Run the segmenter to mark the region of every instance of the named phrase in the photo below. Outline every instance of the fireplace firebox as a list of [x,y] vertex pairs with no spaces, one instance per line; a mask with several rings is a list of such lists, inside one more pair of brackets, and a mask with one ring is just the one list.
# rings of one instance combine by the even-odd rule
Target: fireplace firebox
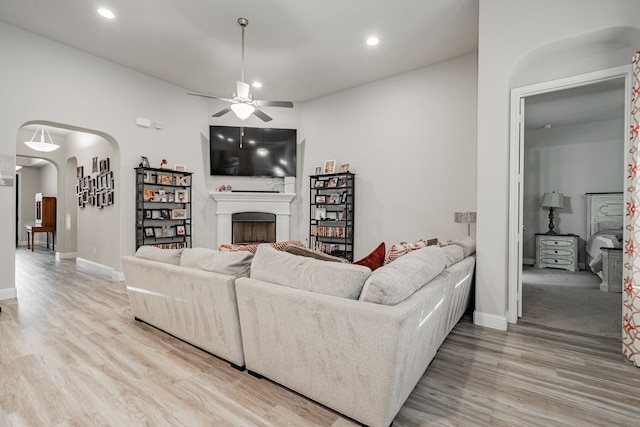
[[232,214],[232,244],[239,244],[272,243],[276,241],[276,215],[271,213],[259,212],[241,212]]

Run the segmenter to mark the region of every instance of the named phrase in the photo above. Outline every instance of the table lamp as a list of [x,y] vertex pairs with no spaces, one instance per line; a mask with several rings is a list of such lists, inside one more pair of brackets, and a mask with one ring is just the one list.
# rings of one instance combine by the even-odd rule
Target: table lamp
[[554,209],[559,209],[564,208],[564,198],[563,194],[559,193],[552,192],[548,192],[543,195],[541,206],[544,208],[549,208],[549,231],[545,234],[557,234],[554,230]]

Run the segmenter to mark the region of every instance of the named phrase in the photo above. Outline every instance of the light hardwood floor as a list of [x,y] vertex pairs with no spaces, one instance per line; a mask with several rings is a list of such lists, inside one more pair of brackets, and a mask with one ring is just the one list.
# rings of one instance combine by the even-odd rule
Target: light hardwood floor
[[[39,248],[34,252],[18,249],[16,268],[18,300],[0,301],[0,426],[337,426],[355,425],[352,421],[274,383],[231,368],[228,363],[199,350],[132,318],[124,285],[75,265],[74,260],[56,261],[51,253]],[[640,426],[640,370],[623,359],[620,341],[550,330],[534,326],[512,325],[507,333],[475,326],[464,318],[445,341],[437,356],[394,421],[392,426]]]

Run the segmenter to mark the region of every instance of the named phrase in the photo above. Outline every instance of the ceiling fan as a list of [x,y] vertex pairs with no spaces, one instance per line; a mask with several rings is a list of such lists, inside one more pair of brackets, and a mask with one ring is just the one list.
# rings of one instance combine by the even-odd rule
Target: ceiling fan
[[249,92],[250,88],[249,84],[244,82],[244,34],[245,28],[248,24],[248,19],[240,17],[237,22],[242,28],[242,51],[241,80],[236,82],[236,91],[231,98],[221,97],[199,93],[189,92],[189,95],[199,96],[214,99],[223,100],[232,104],[228,107],[212,115],[212,117],[220,117],[232,110],[239,119],[244,120],[253,114],[265,122],[272,120],[272,118],[258,108],[261,107],[276,107],[293,108],[293,103],[289,101],[280,101],[254,100]]

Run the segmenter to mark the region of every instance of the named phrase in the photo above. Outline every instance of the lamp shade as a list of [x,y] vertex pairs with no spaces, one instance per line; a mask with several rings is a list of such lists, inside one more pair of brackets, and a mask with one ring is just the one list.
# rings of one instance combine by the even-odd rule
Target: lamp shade
[[255,107],[249,104],[243,103],[236,103],[231,105],[231,107],[230,107],[239,119],[244,120],[248,118],[254,111]]
[[564,208],[564,194],[552,192],[548,192],[543,195],[541,206],[547,208]]

